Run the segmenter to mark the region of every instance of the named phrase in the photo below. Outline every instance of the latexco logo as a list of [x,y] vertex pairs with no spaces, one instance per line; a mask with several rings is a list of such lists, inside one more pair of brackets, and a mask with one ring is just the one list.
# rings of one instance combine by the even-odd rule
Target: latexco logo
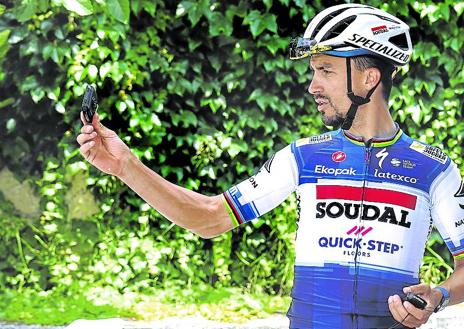
[[324,165],[316,165],[315,169],[315,173],[322,174],[337,176],[340,175],[356,175],[356,170],[351,167],[349,168],[333,168],[327,167]]
[[414,184],[417,183],[418,179],[416,178],[398,174],[393,174],[389,172],[381,172],[377,169],[375,169],[374,172],[374,176],[378,178],[385,178],[394,180],[399,181],[401,181]]

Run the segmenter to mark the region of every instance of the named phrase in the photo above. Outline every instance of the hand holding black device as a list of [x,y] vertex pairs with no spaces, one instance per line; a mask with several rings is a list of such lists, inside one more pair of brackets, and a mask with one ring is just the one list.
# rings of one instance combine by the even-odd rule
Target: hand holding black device
[[410,302],[413,306],[419,309],[424,310],[427,305],[427,302],[422,298],[418,296],[411,292],[407,292],[406,296],[401,297],[401,298],[403,302],[406,301]]
[[85,119],[88,123],[91,123],[94,115],[98,107],[98,103],[97,96],[95,89],[90,85],[88,85],[85,92],[82,103],[81,108],[82,111],[84,115]]

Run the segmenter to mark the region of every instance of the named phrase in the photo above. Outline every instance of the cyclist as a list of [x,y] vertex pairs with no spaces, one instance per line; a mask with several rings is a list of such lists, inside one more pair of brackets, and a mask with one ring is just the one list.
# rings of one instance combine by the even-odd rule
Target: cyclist
[[[416,327],[426,323],[432,313],[464,300],[464,188],[458,168],[441,150],[411,139],[394,122],[388,110],[388,99],[396,67],[408,63],[412,50],[408,26],[397,18],[381,10],[366,5],[346,4],[328,8],[314,17],[305,31],[304,37],[292,41],[290,51],[291,59],[309,57],[314,75],[307,91],[313,95],[325,125],[342,127],[333,132],[297,140],[272,156],[255,175],[217,196],[205,196],[170,183],[141,163],[115,133],[101,124],[97,114],[91,124],[84,124],[77,139],[81,152],[89,162],[104,172],[118,177],[169,220],[206,238],[213,237],[260,216],[274,208],[295,191],[299,200],[298,224],[294,285],[292,291],[292,303],[287,313],[291,328],[367,328]],[[455,272],[438,287],[432,289],[429,285],[419,283],[419,267],[432,225],[436,226],[455,259]],[[428,303],[423,310],[400,298],[410,291]]]

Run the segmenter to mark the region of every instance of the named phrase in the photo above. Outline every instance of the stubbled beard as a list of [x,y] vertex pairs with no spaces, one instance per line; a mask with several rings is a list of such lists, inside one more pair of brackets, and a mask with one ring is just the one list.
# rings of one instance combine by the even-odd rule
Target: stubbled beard
[[328,126],[337,127],[341,127],[346,117],[341,115],[337,109],[332,103],[330,98],[323,96],[322,97],[327,100],[330,106],[331,106],[335,113],[335,115],[331,117],[329,117],[325,115],[325,111],[322,111],[322,120],[324,124],[324,125]]
[[340,115],[341,114],[336,113],[334,117],[329,117],[325,116],[325,114],[322,115],[322,118],[324,125],[329,126],[336,127],[340,127],[343,123],[345,119],[346,118]]

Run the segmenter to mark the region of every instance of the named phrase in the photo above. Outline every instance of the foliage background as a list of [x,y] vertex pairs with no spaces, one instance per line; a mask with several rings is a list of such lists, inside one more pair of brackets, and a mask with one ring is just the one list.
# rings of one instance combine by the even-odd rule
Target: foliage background
[[[205,194],[217,194],[253,174],[270,155],[297,138],[326,131],[306,91],[310,78],[307,61],[292,62],[287,59],[287,48],[290,37],[302,34],[310,18],[334,2],[291,0],[236,1],[62,0],[6,0],[0,6],[0,193],[0,290],[26,290],[46,294],[58,291],[71,296],[86,290],[94,296],[111,288],[121,294],[146,293],[152,289],[182,289],[192,287],[239,287],[249,292],[286,295],[290,292],[293,268],[296,201],[292,198],[262,219],[211,240],[203,240],[165,220],[119,181],[88,166],[79,154],[75,140],[80,128],[79,113],[81,97],[88,82],[96,85],[100,102],[99,113],[105,124],[118,133],[145,164],[173,182]],[[444,148],[464,174],[463,153],[464,35],[458,27],[463,25],[464,2],[448,1],[441,2],[400,0],[363,2],[386,10],[409,23],[415,49],[411,63],[397,75],[390,102],[394,118],[411,137]],[[428,243],[421,274],[424,281],[439,282],[450,274],[452,260],[440,237],[434,231]]]

